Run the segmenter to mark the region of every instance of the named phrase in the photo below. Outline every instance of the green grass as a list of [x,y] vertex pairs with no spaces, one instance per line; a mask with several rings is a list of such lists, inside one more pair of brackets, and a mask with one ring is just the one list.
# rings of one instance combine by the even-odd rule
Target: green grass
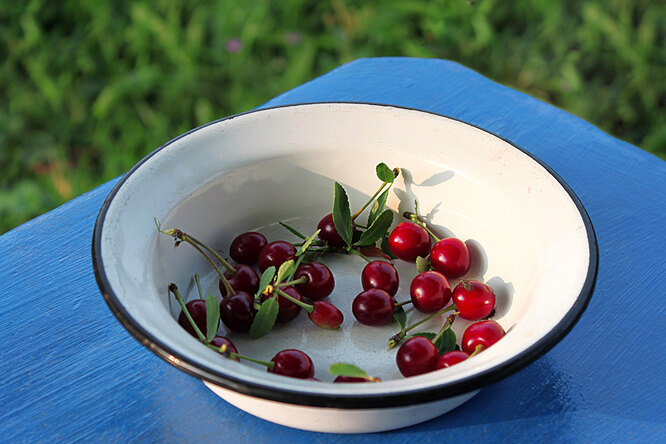
[[614,135],[665,159],[666,155],[666,15],[663,3],[648,0],[536,1],[428,1],[424,0],[362,1],[267,0],[183,2],[171,1],[35,1],[1,3],[0,10],[0,102],[0,140],[0,234],[122,173],[157,146],[188,129],[220,117],[254,108],[276,95],[356,58],[379,56],[433,57],[455,60],[499,82],[561,107]]

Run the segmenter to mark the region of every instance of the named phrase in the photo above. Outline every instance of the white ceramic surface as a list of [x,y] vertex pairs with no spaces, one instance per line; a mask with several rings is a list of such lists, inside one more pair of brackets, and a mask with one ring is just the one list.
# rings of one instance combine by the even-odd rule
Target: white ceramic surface
[[474,391],[460,395],[420,404],[411,404],[406,406],[369,409],[347,409],[303,406],[273,401],[252,397],[205,382],[206,386],[223,399],[237,407],[249,413],[272,422],[299,429],[330,433],[368,433],[399,429],[427,421],[443,414],[459,406],[477,394],[479,390]]
[[[596,269],[596,252],[591,224],[573,195],[544,166],[514,146],[478,128],[439,115],[387,106],[330,103],[301,105],[257,111],[212,123],[166,144],[133,169],[117,187],[99,216],[94,242],[94,257],[99,284],[112,310],[136,337],[170,362],[206,380],[214,392],[246,411],[274,422],[311,430],[343,432],[379,431],[414,424],[446,412],[473,396],[479,388],[534,360],[567,333],[584,308],[592,288]],[[260,230],[271,240],[296,240],[274,221],[283,220],[307,233],[313,232],[320,217],[331,211],[334,181],[340,182],[347,190],[354,211],[379,187],[373,168],[379,161],[402,169],[387,205],[398,214],[413,209],[414,198],[418,198],[420,211],[442,236],[454,235],[468,242],[474,258],[469,276],[486,280],[498,294],[496,320],[510,331],[501,341],[477,356],[448,369],[406,379],[396,370],[395,351],[386,352],[386,343],[395,327],[365,327],[354,321],[350,302],[361,290],[359,274],[364,262],[358,257],[333,256],[325,261],[334,272],[337,286],[329,299],[344,311],[345,321],[338,331],[324,331],[312,325],[304,314],[257,341],[242,335],[228,334],[241,353],[269,360],[279,349],[298,348],[312,356],[320,382],[297,380],[267,373],[261,366],[225,360],[180,329],[174,320],[179,310],[167,291],[167,284],[174,281],[189,298],[195,297],[192,274],[201,273],[206,294],[217,294],[216,280],[207,263],[187,244],[174,249],[172,239],[157,233],[153,220],[157,216],[164,228],[177,227],[226,252],[232,238],[243,231]],[[384,381],[376,384],[329,384],[328,365],[341,361],[354,363]],[[396,299],[406,300],[414,266],[397,261],[402,284]],[[293,409],[302,420],[295,424],[282,413]],[[458,319],[454,325],[459,335],[468,323]],[[292,405],[287,409],[269,408],[275,401]],[[439,319],[423,327],[437,331]],[[419,314],[408,311],[408,319],[420,319]],[[401,415],[405,407],[419,414]],[[334,412],[335,424],[326,420]]]

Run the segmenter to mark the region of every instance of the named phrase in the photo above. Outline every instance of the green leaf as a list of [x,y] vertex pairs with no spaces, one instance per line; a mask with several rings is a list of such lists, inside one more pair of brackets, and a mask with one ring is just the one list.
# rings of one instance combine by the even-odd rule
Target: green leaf
[[321,231],[321,229],[317,229],[317,230],[312,236],[305,238],[304,244],[300,246],[297,251],[296,256],[297,257],[301,256],[309,247],[316,238]]
[[352,219],[348,197],[343,187],[339,183],[335,182],[334,191],[333,220],[336,230],[340,236],[345,242],[347,246],[351,246],[353,233]]
[[416,266],[418,273],[422,273],[426,271],[430,270],[431,265],[429,260],[426,258],[419,256],[417,256],[416,261]]
[[283,222],[278,220],[277,222],[293,234],[298,237],[304,240],[306,239],[306,236],[304,235],[294,228]]
[[[436,347],[440,355],[455,350],[456,344],[456,336],[451,328],[447,328],[434,344]],[[421,336],[431,340],[432,341],[436,336],[436,334],[431,332],[421,332],[413,334],[409,338],[417,336]]]
[[366,372],[353,364],[343,363],[333,363],[329,368],[329,372],[333,375],[337,375],[350,377],[369,378]]
[[279,269],[277,273],[276,284],[281,282],[293,272],[295,267],[295,263],[293,259],[289,259],[291,260],[286,261],[281,264]]
[[219,326],[220,314],[219,307],[219,303],[215,297],[211,295],[209,295],[206,300],[206,322],[207,326],[206,333],[206,341],[210,341],[217,335],[217,331]]
[[373,204],[370,211],[368,218],[368,226],[372,225],[375,220],[384,210],[389,193],[390,188],[382,193]]
[[404,306],[399,306],[394,309],[393,318],[396,322],[397,323],[400,330],[401,331],[405,328],[407,319],[406,317],[406,313],[403,307]]
[[395,175],[393,171],[385,163],[381,163],[376,166],[376,173],[378,178],[382,181],[388,183],[392,183],[395,179]]
[[358,246],[374,245],[376,241],[385,235],[392,224],[394,215],[392,211],[387,209],[382,212],[376,219],[368,229],[363,232],[359,240],[354,244]]
[[256,294],[257,298],[261,294],[272,281],[276,273],[276,269],[275,266],[269,266],[262,274],[260,281],[258,290]]
[[381,250],[392,259],[397,259],[397,258],[392,252],[389,247],[388,239],[389,237],[387,233],[382,239],[380,245]]
[[457,339],[455,334],[451,328],[448,328],[440,337],[436,345],[439,351],[440,355],[448,352],[456,350],[456,341]]
[[293,277],[299,266],[300,266],[304,259],[308,258],[308,252],[304,251],[300,256],[298,255],[294,266],[291,271],[291,272],[285,279],[285,281],[289,281],[293,280]]
[[271,297],[263,302],[256,314],[250,329],[250,335],[255,339],[262,337],[270,331],[273,327],[277,318],[279,307],[277,297]]

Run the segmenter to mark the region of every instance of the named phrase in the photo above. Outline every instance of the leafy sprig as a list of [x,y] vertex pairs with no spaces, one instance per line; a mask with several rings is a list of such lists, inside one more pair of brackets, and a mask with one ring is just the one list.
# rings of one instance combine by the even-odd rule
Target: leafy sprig
[[[345,243],[347,251],[359,247],[374,246],[377,241],[388,235],[388,231],[393,222],[394,215],[392,211],[385,209],[389,191],[399,172],[398,168],[391,170],[385,163],[379,163],[376,168],[377,177],[383,182],[375,194],[352,216],[348,196],[342,185],[336,181],[334,185],[333,220],[336,230]],[[354,220],[372,203],[368,218],[367,227],[355,241],[354,236]]]

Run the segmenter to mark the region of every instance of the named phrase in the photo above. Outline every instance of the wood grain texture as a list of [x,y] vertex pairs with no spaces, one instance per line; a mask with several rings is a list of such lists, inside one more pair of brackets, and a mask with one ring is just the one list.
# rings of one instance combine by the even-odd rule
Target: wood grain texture
[[102,441],[165,442],[288,442],[306,440],[323,443],[384,441],[388,443],[481,442],[662,442],[666,441],[665,360],[660,348],[666,335],[664,301],[666,282],[666,162],[610,136],[578,118],[535,99],[495,83],[458,64],[442,60],[385,58],[358,60],[273,99],[266,106],[315,101],[359,101],[394,104],[428,110],[473,123],[510,140],[541,158],[568,182],[588,210],[598,237],[600,259],[597,286],[589,307],[571,333],[549,353],[525,369],[485,389],[472,400],[445,416],[407,429],[374,435],[329,435],[293,430],[252,417],[220,400],[195,379],[170,366],[135,341],[112,316],[101,297],[92,272],[90,242],[97,213],[114,180],[0,237],[0,273],[4,297],[0,309],[0,354],[3,384],[0,390],[0,442]]

